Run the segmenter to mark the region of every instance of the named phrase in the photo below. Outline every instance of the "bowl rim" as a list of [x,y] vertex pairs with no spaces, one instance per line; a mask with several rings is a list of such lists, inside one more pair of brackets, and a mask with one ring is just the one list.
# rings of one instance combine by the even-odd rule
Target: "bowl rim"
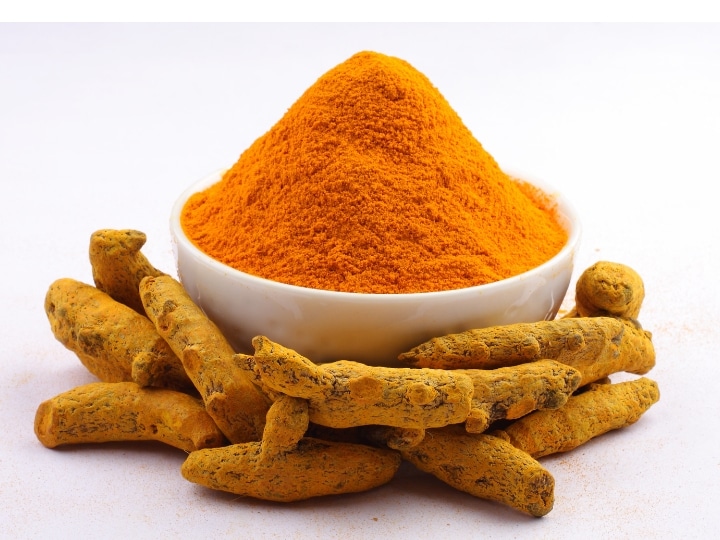
[[553,203],[561,219],[561,224],[569,234],[565,244],[558,253],[540,265],[520,274],[494,282],[449,290],[409,293],[372,293],[352,292],[317,289],[284,283],[247,273],[220,262],[199,249],[186,235],[180,222],[180,215],[188,199],[191,195],[220,181],[227,169],[218,169],[196,181],[183,191],[173,204],[170,219],[171,234],[174,242],[179,243],[203,264],[220,273],[244,280],[256,287],[263,287],[278,293],[282,292],[296,296],[307,296],[367,303],[375,302],[379,303],[417,301],[447,300],[455,296],[464,296],[470,294],[488,294],[496,289],[503,289],[530,278],[535,274],[542,273],[568,256],[572,257],[580,241],[582,228],[576,209],[563,195],[549,184],[523,173],[511,170],[503,170],[511,179],[526,182],[540,189]]

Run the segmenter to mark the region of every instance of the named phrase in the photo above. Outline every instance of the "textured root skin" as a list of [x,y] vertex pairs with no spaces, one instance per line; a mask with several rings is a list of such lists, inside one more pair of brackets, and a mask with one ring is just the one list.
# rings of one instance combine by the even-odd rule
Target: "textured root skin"
[[407,368],[370,367],[356,362],[344,361],[317,365],[292,350],[272,342],[262,335],[253,339],[255,348],[254,363],[256,375],[272,390],[308,400],[310,420],[315,423],[335,428],[344,428],[363,425],[380,424],[394,427],[423,429],[464,422],[469,412],[473,388],[471,380],[467,375],[441,370],[419,370]]
[[420,469],[431,474],[451,486],[479,498],[496,501],[533,516],[540,517],[551,511],[554,503],[554,477],[526,453],[500,438],[484,434],[468,434],[457,426],[449,426],[444,428],[429,430],[421,443],[413,447],[400,450],[402,457]]
[[587,390],[570,398],[564,406],[557,410],[537,411],[512,423],[499,434],[517,447],[537,458],[555,453],[569,451],[596,437],[609,431],[625,427],[634,423],[655,403],[659,400],[659,391],[656,381],[643,377],[635,380],[612,384],[594,384]]
[[299,398],[281,395],[271,406],[268,412],[261,447],[261,451],[264,459],[272,459],[279,454],[293,450],[306,433],[309,426],[309,417],[307,401]]
[[632,268],[623,264],[605,261],[599,261],[584,271],[578,279],[575,294],[575,307],[564,317],[588,317],[609,316],[621,318],[637,319],[639,315],[645,295],[644,283],[640,275]]
[[236,353],[233,358],[234,364],[245,372],[245,376],[255,384],[268,399],[275,402],[281,395],[286,395],[271,388],[264,383],[262,378],[256,371],[256,364],[254,356],[249,355],[242,353]]
[[590,318],[572,318],[506,325],[473,330],[432,339],[399,356],[401,361],[413,366],[440,369],[491,369],[516,365],[543,359],[552,359],[580,370],[582,374],[581,386],[622,370],[643,376],[655,365],[655,353],[650,333],[643,330],[631,320],[623,320],[610,317],[594,317]]
[[266,415],[270,405],[269,400],[252,381],[235,356],[235,352],[216,326],[192,300],[178,281],[169,276],[145,277],[140,284],[141,298],[148,316],[155,325],[158,333],[164,338],[181,361],[188,375],[199,392],[209,413],[228,439],[233,443],[261,440]]
[[127,229],[123,230],[103,229],[94,232],[90,237],[89,255],[94,283],[96,287],[117,301],[144,315],[144,309],[140,298],[139,289],[140,281],[146,276],[158,276],[166,274],[154,267],[140,251],[146,242],[146,235],[140,231]]
[[53,335],[68,349],[75,353],[83,365],[94,375],[104,382],[119,382],[134,381],[143,386],[156,386],[186,391],[193,388],[180,360],[148,319],[93,286],[68,278],[61,278],[52,283],[46,294],[44,305]]
[[157,388],[143,388],[132,382],[107,383],[97,382],[77,387],[41,403],[37,410],[34,425],[36,436],[45,447],[52,448],[62,445],[122,441],[156,440],[188,452],[204,448],[221,446],[225,441],[222,433],[206,412],[200,400],[181,392]]
[[308,404],[306,400],[281,394],[269,409],[262,441],[231,445],[212,452],[192,452],[181,468],[182,475],[188,480],[210,488],[262,499],[284,502],[289,502],[320,496],[363,491],[386,483],[395,475],[401,460],[398,453],[354,443],[325,441],[305,436],[309,426]]
[[173,389],[197,395],[196,389],[187,375],[180,361],[164,340],[163,351],[167,351],[167,355],[160,356],[152,352],[142,352],[135,355],[131,367],[131,380],[141,386],[152,386]]
[[383,485],[393,478],[401,462],[400,456],[392,451],[363,445],[324,441],[308,437],[301,440],[293,450],[275,455],[272,459],[266,459],[263,455],[261,442],[254,442],[192,452],[180,468],[185,479],[209,488],[261,499],[282,502],[292,502],[320,496],[360,492]]
[[486,430],[492,422],[502,419],[516,419],[538,409],[556,409],[564,405],[570,396],[578,387],[581,381],[581,375],[579,371],[562,363],[550,360],[540,360],[532,363],[492,370],[456,370],[466,374],[472,379],[474,387],[471,410],[466,423],[467,432],[480,433]]

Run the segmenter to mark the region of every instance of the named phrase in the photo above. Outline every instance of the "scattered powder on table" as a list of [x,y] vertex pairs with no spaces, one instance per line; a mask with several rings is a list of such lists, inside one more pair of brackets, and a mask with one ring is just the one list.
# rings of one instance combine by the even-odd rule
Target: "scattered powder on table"
[[535,188],[509,178],[480,144],[432,83],[404,60],[372,52],[360,52],[323,75],[292,105],[279,122],[252,144],[218,183],[191,197],[182,211],[182,227],[189,238],[201,251],[238,270],[272,280],[310,288],[362,293],[404,293],[448,290],[489,283],[519,274],[552,259],[568,238],[547,201]]

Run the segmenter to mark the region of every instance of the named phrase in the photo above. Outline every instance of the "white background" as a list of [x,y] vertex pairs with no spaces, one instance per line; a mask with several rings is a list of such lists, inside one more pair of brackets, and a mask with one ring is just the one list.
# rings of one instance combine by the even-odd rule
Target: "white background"
[[[717,344],[720,315],[718,198],[720,131],[720,25],[493,24],[483,25],[378,24],[66,25],[0,25],[0,292],[0,538],[201,537],[274,538],[625,538],[705,538],[720,527],[720,361]],[[602,437],[570,453],[542,459],[557,481],[555,509],[541,520],[458,492],[406,466],[391,484],[371,492],[284,505],[244,499],[194,486],[179,476],[184,453],[152,444],[115,444],[48,450],[36,440],[31,426],[39,402],[94,378],[52,336],[42,306],[48,285],[61,276],[92,282],[86,250],[90,233],[99,228],[136,228],[149,235],[143,251],[157,267],[175,271],[167,222],[172,204],[180,192],[205,174],[232,164],[251,142],[270,128],[317,77],[362,49],[403,57],[430,78],[501,166],[528,173],[558,187],[581,212],[584,231],[575,277],[596,260],[618,261],[634,267],[644,278],[648,296],[639,320],[654,336],[658,365],[649,375],[660,384],[661,400],[634,426]]]

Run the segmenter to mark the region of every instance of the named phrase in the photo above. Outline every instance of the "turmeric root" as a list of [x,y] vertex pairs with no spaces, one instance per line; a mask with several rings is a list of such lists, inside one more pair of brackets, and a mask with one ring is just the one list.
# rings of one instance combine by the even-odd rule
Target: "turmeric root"
[[185,370],[202,397],[208,412],[229,440],[233,443],[261,440],[266,414],[271,404],[268,399],[253,382],[244,369],[236,363],[235,352],[217,327],[191,299],[178,281],[169,276],[148,277],[141,281],[140,288],[141,298],[147,314],[161,336],[167,341],[174,352],[181,360]]
[[261,442],[251,442],[191,453],[182,466],[181,473],[188,480],[210,488],[266,500],[289,502],[320,496],[364,491],[381,485],[392,479],[400,465],[400,456],[392,451],[359,444],[327,441],[303,436],[308,426],[308,409],[306,400],[282,395],[270,408]]
[[263,459],[260,441],[232,445],[220,448],[199,450],[191,453],[181,467],[181,473],[185,479],[209,488],[270,501],[289,502],[321,496],[360,492],[381,486],[393,478],[401,462],[400,456],[390,450],[356,444],[324,441],[307,437],[301,440],[293,451],[281,454],[270,460]]
[[412,447],[399,450],[402,458],[453,487],[477,497],[502,503],[538,518],[551,511],[554,503],[554,477],[526,453],[500,438],[485,434],[469,434],[456,425],[429,430],[421,443]]
[[562,408],[555,410],[536,411],[514,422],[497,434],[508,440],[511,444],[537,458],[555,453],[569,451],[590,440],[611,430],[623,428],[636,422],[659,398],[658,384],[647,378],[643,377],[631,381],[609,384],[594,384],[587,390],[570,398]]
[[637,319],[645,296],[644,284],[639,274],[628,266],[619,263],[600,261],[585,270],[578,279],[575,292],[575,307],[564,317],[586,317],[609,316],[624,318]]
[[132,382],[105,383],[97,382],[77,387],[41,403],[36,413],[34,428],[37,437],[43,445],[49,448],[70,444],[122,441],[156,440],[189,452],[203,448],[222,446],[224,442],[224,436],[206,412],[200,400],[184,393],[160,388],[143,388]]
[[143,277],[166,275],[161,271],[155,268],[140,251],[142,247],[146,242],[146,236],[143,232],[134,230],[124,230],[102,229],[93,233],[90,240],[89,255],[94,283],[96,287],[117,301],[130,307],[141,314],[145,314],[139,292],[139,284]]
[[421,429],[463,422],[467,416],[473,391],[472,381],[467,375],[443,370],[373,367],[350,361],[341,361],[320,365],[316,365],[296,352],[277,344],[262,336],[253,338],[255,370],[266,386],[275,391],[308,400],[310,421],[330,427],[341,428],[372,424]]
[[468,376],[473,380],[474,390],[471,405],[471,410],[466,421],[466,430],[476,434],[485,431],[492,422],[502,419],[516,419],[538,409],[556,409],[565,404],[571,394],[578,388],[581,378],[579,371],[564,364],[551,360],[540,360],[532,363],[492,370],[455,370]]
[[608,317],[569,318],[531,323],[520,323],[472,330],[432,339],[399,356],[400,361],[413,366],[440,369],[491,369],[521,364],[542,359],[552,359],[578,369],[582,374],[581,386],[617,372],[624,371],[640,375],[647,373],[655,365],[655,353],[650,333],[643,330],[631,320]]
[[272,459],[279,454],[293,450],[308,430],[309,424],[309,417],[307,401],[302,399],[289,396],[281,395],[271,406],[268,412],[261,447],[261,453],[264,460]]
[[67,348],[75,353],[86,368],[94,375],[104,382],[134,381],[143,386],[156,386],[180,390],[192,389],[192,384],[179,360],[148,319],[127,306],[116,301],[95,287],[69,278],[63,278],[52,283],[46,294],[44,306],[54,336]]

